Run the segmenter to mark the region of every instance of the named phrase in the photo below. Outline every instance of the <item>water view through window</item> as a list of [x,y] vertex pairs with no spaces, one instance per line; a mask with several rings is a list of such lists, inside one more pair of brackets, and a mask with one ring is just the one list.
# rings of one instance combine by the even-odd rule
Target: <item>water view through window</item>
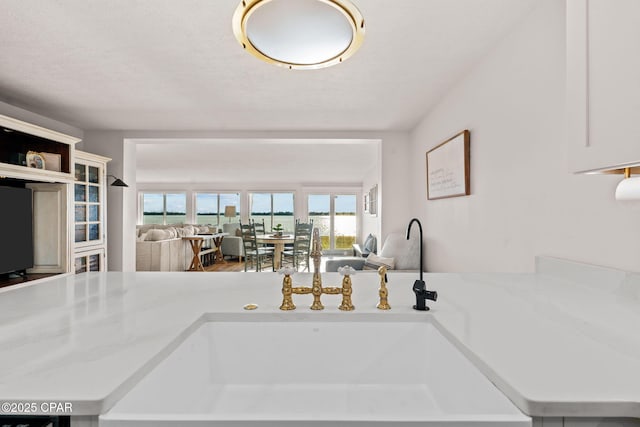
[[[324,193],[326,194],[309,194],[307,201],[309,219],[313,221],[314,228],[319,228],[323,250],[331,250],[348,251],[356,241],[357,229],[357,195],[351,194]],[[294,192],[256,192],[249,194],[249,219],[260,223],[264,221],[266,233],[270,233],[274,226],[281,224],[286,234],[293,234],[295,226]],[[199,192],[194,194],[193,198],[189,197],[191,205],[189,209],[197,224],[210,224],[218,226],[228,222],[238,222],[242,217],[240,208],[241,202],[241,193],[225,193]],[[187,194],[175,192],[150,192],[141,194],[141,203],[143,211],[143,224],[163,224],[186,223],[191,221],[187,221]],[[234,206],[236,211],[235,219],[224,217],[226,206]],[[305,219],[303,214],[299,214],[298,218]]]
[[[219,225],[225,222],[237,222],[240,214],[240,195],[237,193],[196,193],[196,220],[197,224],[204,224]],[[236,218],[225,218],[225,206],[235,206],[236,210]]]
[[350,250],[356,241],[357,223],[356,211],[357,205],[357,200],[356,195],[350,194],[337,195],[325,194],[312,194],[308,196],[308,211],[309,219],[313,220],[313,227],[319,229],[323,250],[341,249]]
[[145,193],[142,195],[143,203],[143,224],[160,224],[183,223],[186,221],[186,193]]
[[293,233],[295,220],[294,213],[294,197],[293,193],[250,193],[250,219],[259,222],[264,221],[266,231],[269,232],[272,228],[278,224],[282,224],[284,232],[289,233]]

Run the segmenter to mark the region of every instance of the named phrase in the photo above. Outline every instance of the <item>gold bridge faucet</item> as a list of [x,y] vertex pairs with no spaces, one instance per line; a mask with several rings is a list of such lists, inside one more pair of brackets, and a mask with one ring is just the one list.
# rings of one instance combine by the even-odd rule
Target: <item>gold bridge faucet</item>
[[[291,276],[295,270],[294,269],[284,268],[279,270],[284,276],[282,284],[282,290],[283,300],[279,310],[294,310],[296,307],[293,301],[292,294],[313,294],[313,302],[309,309],[316,310],[323,310],[324,307],[321,301],[321,294],[327,294],[342,295],[342,301],[338,308],[344,311],[353,311],[355,307],[352,302],[352,288],[351,275],[356,272],[352,267],[348,266],[341,267],[339,271],[343,276],[341,287],[323,287],[320,272],[321,248],[319,233],[318,229],[314,227],[313,231],[312,250],[310,256],[313,260],[314,271],[311,287],[294,287]],[[386,279],[386,268],[382,267],[378,272],[381,277],[381,284],[380,295],[381,301],[377,308],[385,310],[390,308],[387,302],[387,290],[385,285]]]
[[342,270],[344,275],[341,287],[323,287],[320,272],[321,248],[319,233],[318,229],[314,227],[313,231],[312,250],[310,256],[313,260],[314,271],[311,287],[294,287],[291,275],[294,271],[293,269],[281,269],[280,272],[284,274],[282,289],[283,299],[280,310],[293,310],[296,308],[292,298],[292,294],[313,294],[313,304],[309,307],[313,310],[320,310],[324,309],[321,299],[321,294],[342,294],[342,302],[339,307],[340,310],[347,311],[351,311],[355,308],[351,300],[352,289],[350,275],[354,269],[346,270]]

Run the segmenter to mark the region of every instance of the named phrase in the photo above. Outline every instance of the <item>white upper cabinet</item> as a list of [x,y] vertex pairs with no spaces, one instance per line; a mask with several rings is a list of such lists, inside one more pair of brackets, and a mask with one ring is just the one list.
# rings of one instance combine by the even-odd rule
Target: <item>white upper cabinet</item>
[[567,0],[567,129],[570,170],[578,172],[640,163],[640,133],[637,128],[640,123],[640,0]]
[[0,176],[43,182],[71,182],[73,178],[71,168],[73,163],[74,145],[81,140],[74,137],[5,116],[0,114]]

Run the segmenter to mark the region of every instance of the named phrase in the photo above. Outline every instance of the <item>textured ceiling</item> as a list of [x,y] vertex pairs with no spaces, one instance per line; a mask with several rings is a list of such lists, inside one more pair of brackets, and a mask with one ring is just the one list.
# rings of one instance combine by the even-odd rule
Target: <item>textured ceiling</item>
[[230,21],[239,0],[49,0],[45,1],[1,0],[0,29],[0,100],[84,129],[220,130],[410,130],[457,80],[461,77],[533,7],[535,0],[354,0],[364,16],[367,24],[364,44],[354,57],[335,67],[309,71],[291,71],[263,63],[243,52],[233,36]]

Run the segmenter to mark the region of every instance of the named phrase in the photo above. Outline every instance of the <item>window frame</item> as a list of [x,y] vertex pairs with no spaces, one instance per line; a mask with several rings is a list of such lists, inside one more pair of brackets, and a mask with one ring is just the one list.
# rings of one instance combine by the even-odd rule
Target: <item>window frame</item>
[[193,224],[204,225],[198,223],[198,207],[197,198],[199,194],[205,194],[216,195],[217,212],[216,217],[218,222],[209,224],[220,227],[223,223],[224,215],[224,207],[228,205],[221,206],[221,195],[234,195],[238,198],[235,203],[236,209],[236,219],[241,218],[242,209],[241,196],[241,192],[237,191],[206,191],[194,190],[192,200],[193,206]]
[[271,226],[265,222],[265,229],[270,231],[274,225],[279,222],[275,222],[274,207],[274,194],[284,194],[291,195],[292,199],[292,216],[293,221],[291,229],[285,228],[285,232],[293,233],[293,224],[295,224],[296,212],[296,190],[277,190],[273,191],[265,190],[249,190],[247,193],[247,219],[251,220],[253,213],[253,194],[268,194],[270,197],[270,213],[269,218],[271,222]]
[[148,223],[150,224],[167,225],[167,194],[180,194],[184,195],[185,203],[185,209],[184,213],[185,223],[188,218],[189,208],[188,204],[187,191],[177,191],[173,190],[159,191],[149,191],[141,190],[139,193],[139,205],[138,214],[139,218],[138,223],[143,225],[145,224],[144,220],[145,216],[144,207],[144,196],[147,194],[161,194],[163,203],[162,204],[162,223]]
[[359,201],[361,197],[361,190],[353,188],[318,188],[316,189],[308,189],[304,192],[305,214],[309,219],[309,196],[329,196],[329,206],[330,210],[329,215],[329,248],[323,249],[323,253],[333,255],[353,255],[353,248],[336,248],[335,221],[336,214],[335,209],[336,196],[355,196],[355,217],[356,221],[355,242],[358,242],[358,238],[362,225],[362,210]]

